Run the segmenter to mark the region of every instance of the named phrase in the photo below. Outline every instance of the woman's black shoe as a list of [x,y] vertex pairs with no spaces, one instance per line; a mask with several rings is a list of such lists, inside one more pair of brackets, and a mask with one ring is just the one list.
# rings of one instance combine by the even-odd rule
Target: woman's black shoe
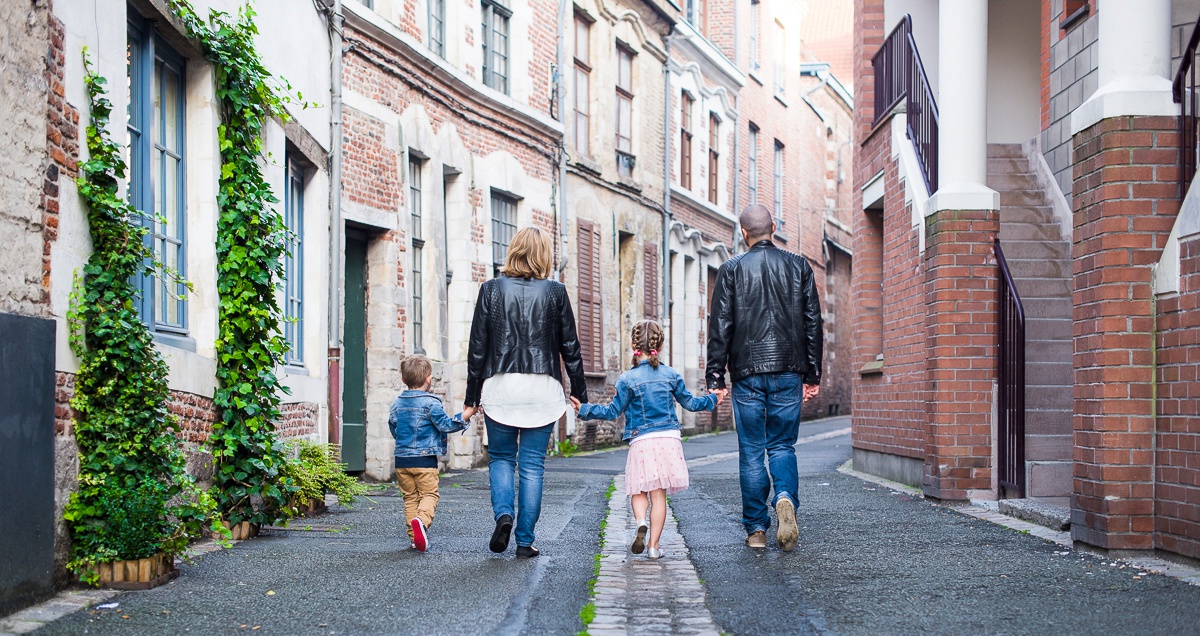
[[540,552],[539,550],[531,546],[518,546],[516,550],[516,556],[520,558],[531,558],[539,556]]
[[489,549],[495,553],[503,553],[507,548],[513,523],[512,516],[505,514],[499,517],[496,521],[496,525],[489,544]]

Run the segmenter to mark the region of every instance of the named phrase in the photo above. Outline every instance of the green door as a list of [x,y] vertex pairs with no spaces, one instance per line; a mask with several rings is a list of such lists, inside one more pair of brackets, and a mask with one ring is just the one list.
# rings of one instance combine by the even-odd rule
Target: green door
[[360,472],[365,470],[366,426],[366,271],[367,246],[365,234],[347,231],[345,254],[345,293],[343,351],[344,370],[343,387],[342,460],[346,465],[346,472]]

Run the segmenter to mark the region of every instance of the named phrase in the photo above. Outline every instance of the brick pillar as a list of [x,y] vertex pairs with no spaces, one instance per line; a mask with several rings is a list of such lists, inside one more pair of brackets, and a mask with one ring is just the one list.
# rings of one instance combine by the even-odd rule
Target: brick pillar
[[1153,385],[1154,306],[1151,284],[1152,266],[1158,262],[1179,209],[1176,119],[1172,117],[1122,117],[1106,118],[1074,135],[1074,248],[1074,434],[1075,452],[1072,538],[1104,549],[1141,550],[1154,548],[1154,455],[1155,415]]
[[999,230],[999,213],[994,210],[940,210],[927,217],[925,262],[926,280],[926,373],[928,392],[926,399],[926,471],[923,488],[927,496],[950,500],[969,499],[973,490],[991,490],[991,442],[997,347],[997,270],[993,244]]

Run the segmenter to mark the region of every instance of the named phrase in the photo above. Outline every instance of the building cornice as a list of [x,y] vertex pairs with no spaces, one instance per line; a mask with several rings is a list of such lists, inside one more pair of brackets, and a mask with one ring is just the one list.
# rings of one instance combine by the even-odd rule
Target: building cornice
[[673,198],[677,198],[692,207],[719,221],[732,224],[736,226],[737,220],[733,215],[722,210],[706,200],[702,200],[698,198],[691,192],[679,186],[678,184],[671,183],[671,194]]
[[466,76],[463,71],[452,66],[445,60],[431,54],[420,41],[399,29],[369,8],[354,2],[343,3],[346,26],[369,36],[405,61],[427,72],[457,98],[481,108],[508,116],[530,127],[532,133],[538,133],[554,138],[562,138],[564,134],[563,124],[504,94]]
[[[653,33],[646,25],[638,12],[633,10],[615,8],[603,0],[595,0],[599,13],[611,24],[615,25],[621,21],[628,22],[632,27],[642,48],[660,62],[667,62],[667,53],[663,46],[652,41],[648,36],[648,32]],[[653,2],[647,2],[652,6]]]
[[711,89],[705,84],[702,68],[696,61],[689,61],[682,64],[673,59],[668,62],[670,70],[678,75],[691,74],[702,97],[707,98],[717,98],[721,103],[721,110],[726,117],[732,121],[737,119],[737,111],[735,103],[725,86],[721,86]]
[[699,63],[704,75],[716,77],[721,85],[732,91],[736,91],[746,84],[746,75],[715,46],[689,23],[682,20],[675,24],[672,39],[673,43],[679,45],[684,55]]

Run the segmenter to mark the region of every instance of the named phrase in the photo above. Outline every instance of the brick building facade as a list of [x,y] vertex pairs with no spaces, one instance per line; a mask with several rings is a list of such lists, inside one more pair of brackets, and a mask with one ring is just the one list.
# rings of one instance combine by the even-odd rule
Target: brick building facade
[[[1200,521],[1196,397],[1197,328],[1183,318],[1196,302],[1197,197],[1183,166],[1179,106],[1172,102],[1171,79],[1182,62],[1200,7],[1190,2],[920,2],[856,0],[854,65],[860,103],[856,116],[854,223],[855,378],[854,461],[858,468],[921,486],[927,495],[945,499],[1035,498],[1068,511],[1074,540],[1111,550],[1164,550],[1192,557],[1200,555]],[[897,76],[893,43],[910,37],[917,47],[921,77]],[[1024,313],[1003,312],[1011,285]],[[1001,328],[1001,314],[1023,327],[1021,332]],[[1001,365],[1001,350],[1018,356],[1016,366]]]

